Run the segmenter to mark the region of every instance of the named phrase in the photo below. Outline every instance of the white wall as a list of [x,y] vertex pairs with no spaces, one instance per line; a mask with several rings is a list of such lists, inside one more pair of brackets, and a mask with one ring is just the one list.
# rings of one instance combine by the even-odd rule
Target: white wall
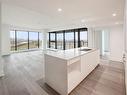
[[0,76],[1,78],[4,74],[3,69],[3,64],[1,58],[1,39],[2,41],[1,36],[1,2],[0,5]]
[[1,2],[0,4],[0,58],[1,56]]
[[[122,61],[123,56],[124,52],[124,38],[123,25],[115,25],[113,26],[108,27],[96,28],[90,28],[88,32],[88,46],[91,47],[95,48],[99,48],[101,52],[102,55],[104,50],[105,51],[109,51],[110,53],[109,58],[111,59],[109,60],[118,61]],[[103,30],[104,32],[104,42],[102,42],[103,38],[102,37]],[[104,44],[104,47],[101,46]],[[102,48],[103,50],[102,52]]]
[[48,41],[47,37],[47,33],[51,30],[49,29],[44,29],[43,32],[43,49],[45,50],[47,47],[47,39]]
[[104,43],[104,52],[109,52],[110,51],[110,47],[109,42],[110,44],[110,31],[109,30],[105,30],[103,31],[104,35],[103,34],[104,38],[103,36],[104,42],[101,43]]
[[102,53],[102,32],[99,28],[99,30],[95,28],[89,28],[88,31],[88,47],[96,48],[100,49],[101,55]]
[[[109,44],[110,38],[110,34],[109,27],[104,28],[106,27],[102,28],[104,27],[100,28],[89,28],[88,31],[89,29],[88,34],[88,46],[94,48],[99,48],[102,55],[104,51],[110,51],[110,47],[109,49],[110,45]],[[104,33],[104,38],[103,36]]]
[[124,52],[124,38],[123,25],[116,25],[118,26],[114,26],[110,28],[110,58],[109,56],[110,60],[117,61],[122,61],[122,59]]
[[94,40],[94,46],[95,48],[99,48],[100,50],[100,54],[102,54],[102,31],[100,30],[95,30],[95,32],[94,37],[95,35]]
[[126,95],[127,95],[127,0],[125,0],[125,4],[124,15],[124,36],[125,34],[124,39],[125,46],[124,49],[126,58],[124,63],[126,64],[124,64],[125,68],[125,81],[126,91]]
[[94,28],[88,28],[88,47],[93,48],[94,48]]
[[1,51],[2,55],[6,55],[10,54],[10,31],[9,33],[10,29],[9,25],[3,24],[2,23],[2,27],[1,40]]

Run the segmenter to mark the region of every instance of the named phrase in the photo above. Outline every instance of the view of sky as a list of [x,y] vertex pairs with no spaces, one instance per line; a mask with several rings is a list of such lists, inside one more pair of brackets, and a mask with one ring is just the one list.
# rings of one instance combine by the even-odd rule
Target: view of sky
[[[72,32],[68,33],[70,32],[66,33],[65,34],[65,39],[69,40],[73,40],[74,38],[74,33]],[[83,32],[85,31],[81,32],[80,33],[80,39],[83,40],[87,40],[87,32]],[[58,33],[57,35],[57,39],[62,40],[63,38],[63,33]],[[55,40],[55,33],[51,33],[51,40]],[[78,39],[78,33],[76,33],[76,39]]]
[[[17,31],[17,38],[20,39],[28,39],[28,32],[21,31]],[[38,39],[38,32],[29,32],[29,38],[30,40],[34,40]],[[15,36],[15,31],[11,31],[10,34],[10,38],[14,38]],[[42,36],[40,32],[39,38],[43,39],[42,38]]]
[[[28,39],[28,32],[21,31],[17,31],[17,38],[20,39]],[[38,39],[38,32],[29,32],[29,38],[30,40],[34,40]],[[73,40],[74,38],[74,33],[72,32],[68,33],[70,32],[66,33],[65,34],[65,39],[69,40]],[[83,32],[85,31],[81,32],[80,33],[80,39],[83,40],[87,40],[87,32]],[[64,34],[60,33],[58,34],[57,35],[57,39],[59,40],[63,40],[63,35]],[[10,32],[10,37],[13,38],[15,37],[15,32],[13,31]],[[55,33],[51,33],[51,40],[55,40]],[[76,41],[78,37],[78,33],[76,33]],[[42,34],[41,35],[40,33],[39,38],[42,38]]]

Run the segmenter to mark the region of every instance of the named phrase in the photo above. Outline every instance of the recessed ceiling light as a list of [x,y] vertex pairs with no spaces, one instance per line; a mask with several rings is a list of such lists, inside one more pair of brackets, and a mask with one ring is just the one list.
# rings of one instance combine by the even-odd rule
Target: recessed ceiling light
[[58,11],[61,12],[63,10],[60,8],[58,8]]
[[80,21],[83,23],[86,21],[83,19]]
[[116,15],[116,13],[114,13],[111,15],[115,17]]

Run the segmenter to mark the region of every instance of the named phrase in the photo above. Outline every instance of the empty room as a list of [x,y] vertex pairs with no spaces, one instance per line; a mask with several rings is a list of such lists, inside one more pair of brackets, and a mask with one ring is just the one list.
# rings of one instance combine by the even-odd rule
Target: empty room
[[127,0],[0,0],[0,95],[126,95],[127,87]]

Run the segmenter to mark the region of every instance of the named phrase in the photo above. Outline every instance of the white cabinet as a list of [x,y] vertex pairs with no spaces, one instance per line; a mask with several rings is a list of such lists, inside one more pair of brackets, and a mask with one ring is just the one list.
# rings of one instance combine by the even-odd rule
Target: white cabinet
[[61,58],[56,57],[45,54],[45,77],[46,83],[54,89],[59,93],[62,95],[67,95],[83,80],[97,65],[98,63],[99,65],[99,50],[94,50],[96,51],[87,52],[89,53],[84,53],[83,55],[77,56],[71,59],[66,60]]
[[67,69],[68,67],[67,71],[68,69],[68,74],[67,79],[68,77],[68,93],[69,93],[79,84],[82,79],[81,78],[81,62],[80,57],[75,57],[77,58],[74,58],[68,61],[68,65]]
[[83,77],[85,77],[98,65],[100,61],[100,56],[99,58],[100,53],[99,50],[96,50],[96,51],[88,53],[88,54],[81,56],[81,71],[83,75]]

